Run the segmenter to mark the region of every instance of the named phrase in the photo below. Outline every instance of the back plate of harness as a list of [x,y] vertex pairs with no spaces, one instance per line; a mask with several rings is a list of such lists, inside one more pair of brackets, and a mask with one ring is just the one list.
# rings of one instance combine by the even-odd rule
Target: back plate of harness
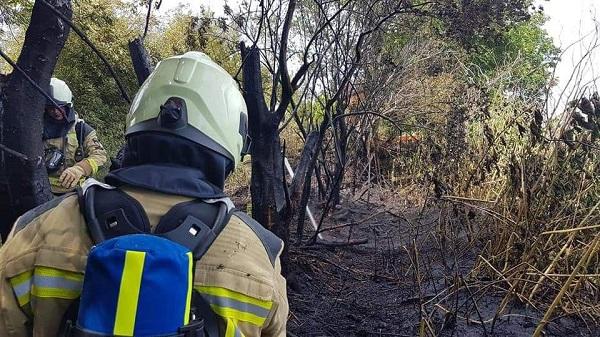
[[[92,240],[97,244],[109,239],[128,234],[148,234],[152,233],[147,215],[139,202],[124,192],[118,189],[106,189],[99,185],[94,185],[86,189],[85,194],[79,193],[80,203]],[[160,220],[153,233],[180,244],[192,251],[195,260],[199,260],[205,253],[228,222],[231,215],[225,202],[208,203],[201,200],[193,200],[175,205]]]
[[[206,252],[229,221],[232,214],[229,210],[229,206],[225,201],[208,202],[200,200],[194,200],[178,204],[171,208],[161,219],[152,233],[148,218],[145,211],[139,202],[121,190],[102,184],[93,184],[84,190],[78,189],[79,204],[81,211],[85,218],[90,236],[95,244],[120,236],[132,234],[152,234],[160,236],[175,242],[189,249],[193,254],[195,262],[199,260]],[[192,299],[192,317],[190,326],[182,327],[180,333],[168,336],[197,337],[219,337],[217,318],[201,295],[194,292]],[[105,337],[95,334],[91,334],[66,323],[67,329],[64,336],[93,337]],[[70,308],[65,316],[65,322],[76,321],[78,302]]]

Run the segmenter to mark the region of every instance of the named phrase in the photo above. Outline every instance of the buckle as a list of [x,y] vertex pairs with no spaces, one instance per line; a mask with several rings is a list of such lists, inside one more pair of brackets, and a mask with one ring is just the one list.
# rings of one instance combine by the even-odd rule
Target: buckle
[[178,336],[185,337],[205,337],[204,330],[204,320],[202,319],[198,319],[200,320],[195,320],[189,323],[189,324],[178,329]]

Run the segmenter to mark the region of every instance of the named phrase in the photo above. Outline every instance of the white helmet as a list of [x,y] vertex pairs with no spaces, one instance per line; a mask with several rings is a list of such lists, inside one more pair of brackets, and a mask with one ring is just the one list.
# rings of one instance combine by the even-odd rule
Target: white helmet
[[49,93],[52,98],[60,105],[67,105],[72,106],[72,93],[70,89],[65,82],[59,79],[55,78],[51,78],[50,83],[50,88]]
[[127,117],[127,125],[126,136],[148,131],[163,132],[179,136],[206,147],[232,160],[236,168],[240,164],[242,155],[247,152],[249,145],[247,111],[246,105],[237,84],[229,74],[206,55],[200,52],[189,52],[181,55],[168,58],[160,62],[152,73],[145,81],[135,97]]

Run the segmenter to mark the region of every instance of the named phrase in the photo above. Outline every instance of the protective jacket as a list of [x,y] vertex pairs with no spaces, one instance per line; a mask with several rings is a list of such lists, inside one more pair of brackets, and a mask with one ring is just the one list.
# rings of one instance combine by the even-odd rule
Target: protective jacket
[[58,170],[53,172],[48,172],[52,192],[56,194],[60,194],[73,191],[76,188],[68,189],[64,188],[59,182],[59,178],[66,168],[76,165],[80,166],[85,171],[85,176],[89,176],[95,174],[98,170],[107,160],[107,153],[99,141],[95,130],[81,119],[75,117],[75,121],[69,124],[67,133],[58,137],[48,138],[44,137],[44,147],[45,151],[50,151],[54,149],[62,151],[64,155],[64,162]]
[[[0,250],[0,336],[17,337],[33,336],[37,337],[56,336],[62,326],[65,313],[69,307],[80,295],[87,256],[92,244],[76,195],[71,193],[55,199],[30,211],[18,219],[6,243]],[[273,240],[274,236],[246,215],[235,213],[204,256],[196,263],[194,275],[194,289],[200,293],[220,319],[220,335],[226,337],[243,336],[247,337],[270,336],[285,337],[288,308],[285,279],[280,275],[281,268],[279,258],[283,245],[280,240]],[[155,228],[161,217],[177,204],[192,200],[192,198],[123,185],[122,190],[139,202],[147,214],[151,229]]]

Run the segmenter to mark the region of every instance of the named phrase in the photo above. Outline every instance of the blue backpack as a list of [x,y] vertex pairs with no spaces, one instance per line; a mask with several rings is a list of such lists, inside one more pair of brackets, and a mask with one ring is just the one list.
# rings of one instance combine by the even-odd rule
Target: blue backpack
[[205,253],[231,218],[231,204],[222,199],[209,202],[194,200],[176,205],[164,215],[152,234],[146,213],[139,202],[120,190],[97,182],[78,190],[80,209],[85,218],[90,236],[96,245],[89,252],[80,300],[68,310],[65,320],[65,336],[74,337],[138,336],[143,337],[155,336],[166,337],[219,337],[219,331],[217,318],[206,301],[193,290],[194,265]]

